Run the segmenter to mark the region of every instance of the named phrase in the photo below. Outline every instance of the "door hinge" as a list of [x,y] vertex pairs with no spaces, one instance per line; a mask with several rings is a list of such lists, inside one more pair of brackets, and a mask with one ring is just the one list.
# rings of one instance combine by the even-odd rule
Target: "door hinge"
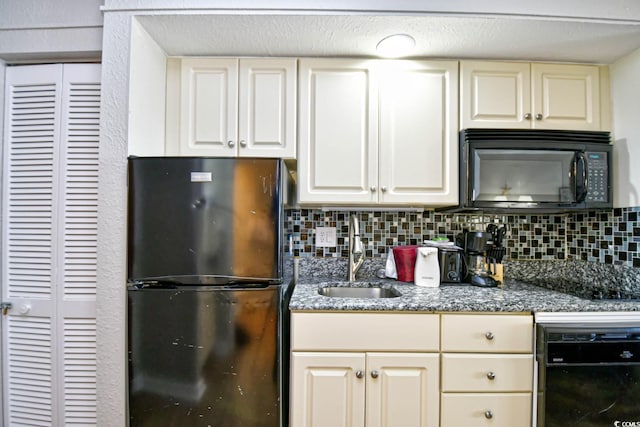
[[7,315],[9,309],[11,309],[13,305],[11,302],[1,302],[0,305],[0,309],[2,310],[2,314],[5,315]]

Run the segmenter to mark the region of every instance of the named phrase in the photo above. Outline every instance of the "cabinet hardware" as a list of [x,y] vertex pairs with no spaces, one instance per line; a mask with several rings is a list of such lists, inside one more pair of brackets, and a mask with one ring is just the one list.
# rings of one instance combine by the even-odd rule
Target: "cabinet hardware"
[[375,379],[376,378],[378,378],[379,374],[379,372],[375,370],[374,369],[371,373],[371,377]]
[[375,186],[372,186],[371,185],[370,190],[372,193],[376,191],[376,187]]
[[387,187],[386,186],[382,186],[381,189],[382,192],[386,192],[387,191]]
[[486,410],[488,411],[485,411],[484,415],[486,419],[491,419],[493,418],[493,414],[491,410]]
[[494,380],[496,376],[494,372],[488,372],[487,374],[487,378],[490,380]]
[[235,145],[234,141],[230,140],[229,140],[227,144],[228,144],[228,146],[232,148],[232,147],[236,146]]
[[240,140],[240,146],[242,147],[246,147],[247,145],[246,141],[244,140]]
[[540,119],[541,121],[543,117],[542,114],[538,113],[537,115],[536,113],[536,120],[540,121]]
[[363,378],[364,376],[364,372],[361,370],[357,370],[355,374],[355,376],[359,379]]
[[524,115],[524,119],[527,120],[531,120],[532,116],[531,113],[527,113]]
[[485,336],[487,340],[491,340],[490,341],[494,339],[494,334],[491,332],[486,332]]
[[11,309],[13,305],[12,304],[11,302],[4,302],[0,303],[0,309],[2,310],[2,314],[5,315],[7,315],[9,309]]

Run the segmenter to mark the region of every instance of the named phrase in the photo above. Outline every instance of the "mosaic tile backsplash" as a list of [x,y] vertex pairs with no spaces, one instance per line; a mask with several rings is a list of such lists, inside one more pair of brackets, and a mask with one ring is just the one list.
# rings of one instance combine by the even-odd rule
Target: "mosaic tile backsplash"
[[[445,214],[432,211],[377,211],[373,210],[351,211],[312,209],[287,209],[286,214],[286,233],[288,237],[288,250],[299,257],[347,257],[348,219],[354,213],[360,221],[360,234],[368,258],[385,257],[389,248],[399,245],[419,244],[428,239],[443,236],[452,240],[464,230],[484,230],[489,223],[504,224],[508,227],[505,242],[508,258],[514,260],[578,260],[636,267],[640,267],[640,207],[553,215],[489,215]],[[337,246],[333,248],[315,247],[315,231],[316,227],[336,227]]]

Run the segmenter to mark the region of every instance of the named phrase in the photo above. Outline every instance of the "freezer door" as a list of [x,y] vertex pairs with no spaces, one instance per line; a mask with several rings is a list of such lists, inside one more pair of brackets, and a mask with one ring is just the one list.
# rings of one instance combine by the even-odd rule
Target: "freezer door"
[[280,286],[272,286],[262,289],[226,290],[216,287],[204,287],[184,289],[130,289],[128,293],[129,337],[129,410],[131,426],[174,426],[275,427],[280,426],[281,356],[278,341],[280,302]]
[[281,159],[160,157],[131,157],[129,161],[129,237],[128,256],[129,280],[158,278],[187,284],[200,283],[221,283],[214,278],[241,278],[278,282],[281,277],[281,226],[282,222],[281,191]]

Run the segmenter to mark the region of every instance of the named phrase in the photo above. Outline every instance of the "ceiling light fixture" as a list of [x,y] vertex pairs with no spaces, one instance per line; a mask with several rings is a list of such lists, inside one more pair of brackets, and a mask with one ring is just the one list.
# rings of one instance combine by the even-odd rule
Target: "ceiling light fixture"
[[412,36],[405,34],[393,34],[382,39],[377,45],[376,50],[380,56],[388,58],[396,58],[409,55],[415,47],[415,41]]

